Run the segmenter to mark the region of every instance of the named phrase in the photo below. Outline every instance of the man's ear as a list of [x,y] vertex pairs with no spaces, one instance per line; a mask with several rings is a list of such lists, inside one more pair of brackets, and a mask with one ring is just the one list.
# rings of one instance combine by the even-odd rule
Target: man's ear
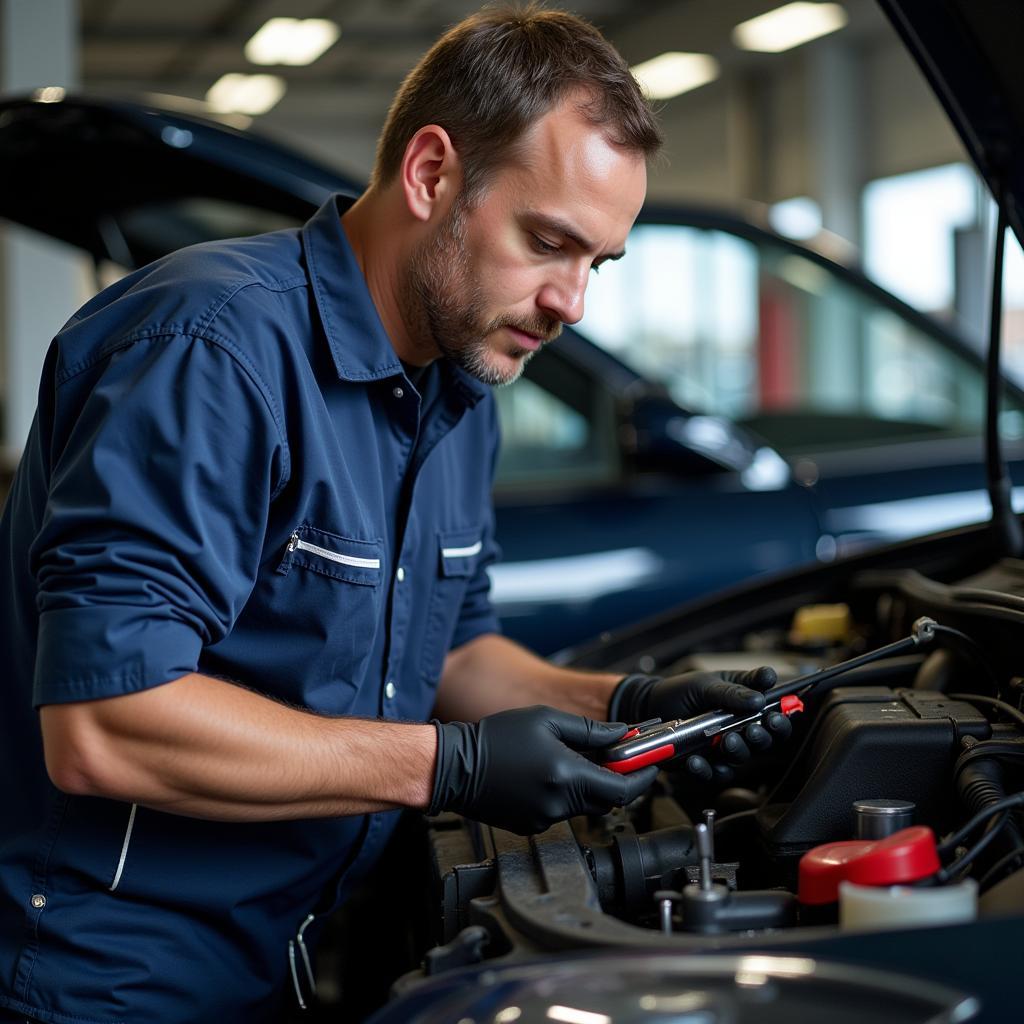
[[460,160],[447,132],[438,125],[427,125],[417,131],[407,145],[401,166],[400,179],[407,207],[414,217],[425,222],[445,208],[461,187],[462,172]]

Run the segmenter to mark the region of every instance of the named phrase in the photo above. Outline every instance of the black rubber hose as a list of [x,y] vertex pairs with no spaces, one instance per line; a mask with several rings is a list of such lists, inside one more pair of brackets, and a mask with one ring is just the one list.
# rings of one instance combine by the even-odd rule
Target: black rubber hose
[[[1005,799],[1007,795],[1002,765],[994,759],[980,758],[960,766],[956,776],[956,788],[961,801],[973,816],[982,812]],[[1022,838],[1016,823],[1010,818],[1003,827],[1005,835],[1015,847],[1021,845]]]
[[946,695],[951,699],[977,703],[998,708],[1001,712],[1011,718],[1019,728],[1024,729],[1024,713],[1005,701],[976,694],[964,693],[951,693]]

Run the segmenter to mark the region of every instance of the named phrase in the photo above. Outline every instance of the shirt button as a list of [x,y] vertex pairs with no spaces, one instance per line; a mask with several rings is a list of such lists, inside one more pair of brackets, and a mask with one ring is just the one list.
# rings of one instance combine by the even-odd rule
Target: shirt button
[[404,395],[404,390],[400,387],[396,386],[393,390],[393,396],[397,399],[401,399]]
[[386,699],[391,700],[394,698],[397,691],[395,684],[392,680],[388,680],[384,688],[384,692]]
[[405,571],[403,567],[398,567],[396,574],[396,578],[398,582],[403,582],[405,578]]
[[30,898],[31,906],[36,909],[41,909],[45,907],[46,903],[46,897],[41,894],[35,894]]

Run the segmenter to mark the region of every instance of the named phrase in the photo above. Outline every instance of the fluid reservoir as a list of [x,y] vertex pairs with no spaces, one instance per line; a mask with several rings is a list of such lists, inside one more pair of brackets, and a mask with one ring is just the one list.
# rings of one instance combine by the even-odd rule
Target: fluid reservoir
[[850,931],[950,924],[973,920],[976,915],[977,885],[973,879],[950,885],[934,885],[940,866],[934,834],[930,828],[915,825],[879,839],[862,839],[825,844],[810,851],[801,859],[799,873],[799,900],[807,908],[821,907],[839,902],[840,929]]
[[969,878],[955,884],[924,888],[915,888],[904,886],[868,886],[846,881],[839,882],[840,929],[850,931],[944,925],[972,921],[976,918],[977,896],[977,882]]

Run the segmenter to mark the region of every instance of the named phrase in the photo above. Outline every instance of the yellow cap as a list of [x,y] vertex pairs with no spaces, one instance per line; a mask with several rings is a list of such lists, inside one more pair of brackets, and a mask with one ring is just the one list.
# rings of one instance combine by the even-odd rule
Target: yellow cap
[[795,613],[790,634],[790,642],[796,644],[817,644],[838,642],[844,640],[849,636],[851,628],[851,615],[849,606],[843,603],[810,605],[799,608]]

